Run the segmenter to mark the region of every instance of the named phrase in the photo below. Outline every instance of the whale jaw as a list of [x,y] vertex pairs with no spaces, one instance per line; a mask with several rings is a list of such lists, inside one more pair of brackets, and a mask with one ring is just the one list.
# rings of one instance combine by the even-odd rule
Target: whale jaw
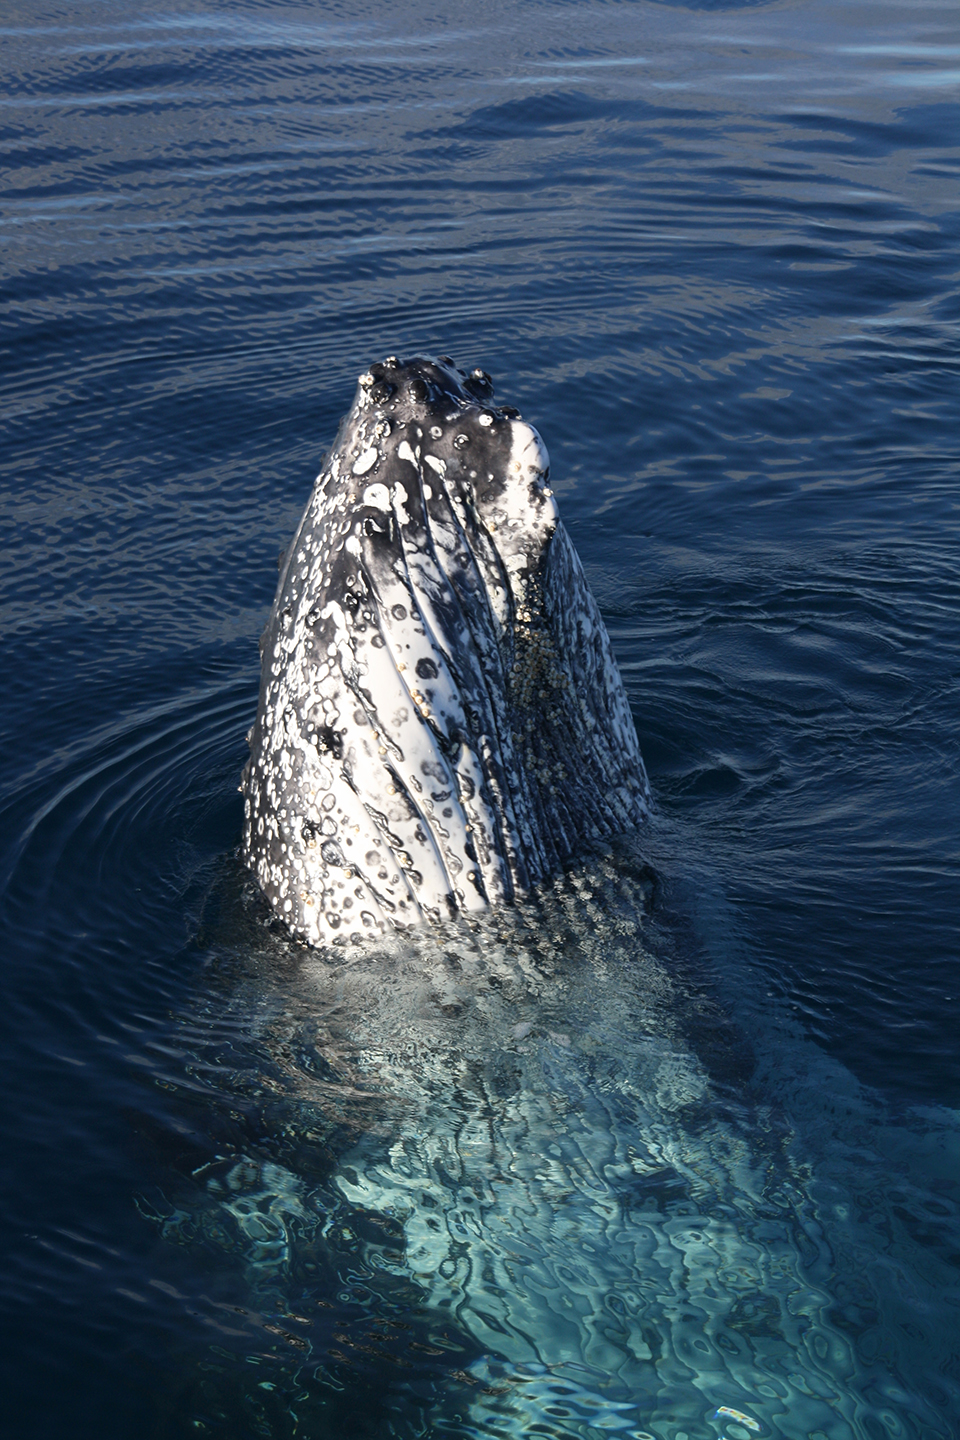
[[243,855],[273,908],[295,935],[311,944],[340,943],[513,899],[568,863],[583,847],[640,825],[649,810],[649,792],[630,711],[605,629],[548,485],[548,455],[537,432],[508,407],[494,407],[490,378],[478,370],[467,376],[450,361],[419,358],[403,363],[390,359],[361,376],[356,397],[325,462],[285,561],[263,641],[259,705],[242,786],[245,798]]

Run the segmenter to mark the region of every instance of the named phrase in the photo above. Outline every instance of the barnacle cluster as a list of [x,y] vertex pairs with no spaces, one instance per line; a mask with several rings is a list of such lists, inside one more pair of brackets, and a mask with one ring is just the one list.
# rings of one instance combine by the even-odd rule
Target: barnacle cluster
[[538,782],[542,792],[555,793],[557,785],[565,781],[565,767],[553,748],[542,743],[544,729],[557,727],[561,723],[571,682],[569,673],[558,655],[546,614],[541,584],[535,577],[527,577],[521,601],[517,606],[513,631],[514,655],[509,675],[509,696],[514,708],[514,718],[518,729],[514,736],[525,768]]
[[513,632],[514,656],[509,676],[510,698],[521,712],[537,711],[542,718],[555,722],[559,718],[555,706],[559,695],[570,687],[569,675],[558,657],[547,619],[541,585],[536,577],[529,577],[525,582],[522,598],[516,609]]

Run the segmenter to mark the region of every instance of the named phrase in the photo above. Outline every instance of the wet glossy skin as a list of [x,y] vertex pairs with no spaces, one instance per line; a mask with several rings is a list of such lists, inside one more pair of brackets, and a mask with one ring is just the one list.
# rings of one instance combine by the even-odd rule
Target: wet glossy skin
[[314,944],[354,939],[447,913],[509,900],[561,866],[589,842],[639,825],[648,811],[648,787],[626,698],[600,615],[548,488],[548,455],[537,433],[509,407],[494,407],[491,379],[478,369],[468,376],[447,359],[388,360],[364,374],[286,557],[264,641],[260,703],[243,784],[245,799],[244,855],[270,902],[296,935]]

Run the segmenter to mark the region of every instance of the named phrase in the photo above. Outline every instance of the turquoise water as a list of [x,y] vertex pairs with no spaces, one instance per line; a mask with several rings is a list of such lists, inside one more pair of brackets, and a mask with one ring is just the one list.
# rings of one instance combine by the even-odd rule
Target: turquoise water
[[[27,4],[1,22],[2,241],[3,735],[0,763],[0,878],[4,944],[4,1427],[15,1436],[458,1436],[951,1437],[960,1425],[958,902],[957,258],[960,233],[960,26],[952,4],[517,4],[345,6]],[[259,638],[287,543],[359,372],[380,355],[435,350],[484,367],[547,441],[558,502],[609,624],[657,801],[651,832],[487,927],[411,942],[344,972],[272,934],[236,863],[244,737],[256,707]]]

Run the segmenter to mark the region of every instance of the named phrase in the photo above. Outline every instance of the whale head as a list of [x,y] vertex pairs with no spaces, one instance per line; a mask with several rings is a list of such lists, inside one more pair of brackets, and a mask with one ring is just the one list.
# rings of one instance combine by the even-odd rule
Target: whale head
[[549,459],[540,435],[511,408],[494,404],[491,378],[479,368],[466,375],[448,358],[389,358],[364,373],[284,559],[275,601],[261,644],[263,678],[242,788],[246,800],[242,852],[271,905],[294,935],[312,944],[340,943],[513,899],[605,837],[636,828],[648,813],[649,793],[633,722],[603,623],[549,487]]

